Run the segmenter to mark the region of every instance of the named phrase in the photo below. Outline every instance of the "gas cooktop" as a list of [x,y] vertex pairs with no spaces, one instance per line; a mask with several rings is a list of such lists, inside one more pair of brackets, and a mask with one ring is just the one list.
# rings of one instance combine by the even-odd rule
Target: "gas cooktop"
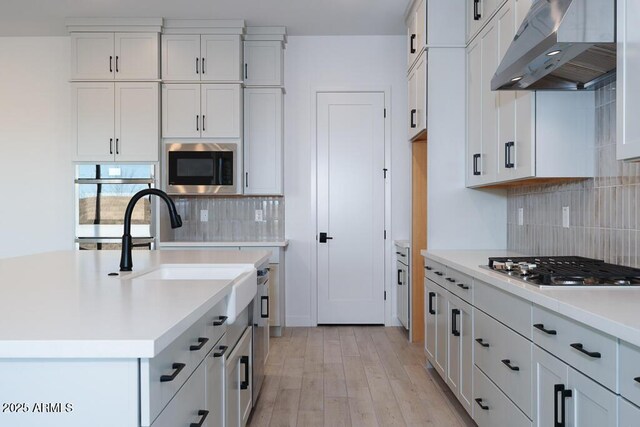
[[601,260],[580,257],[564,256],[556,257],[493,257],[489,258],[488,268],[495,271],[540,287],[625,287],[640,286],[640,269],[606,263]]

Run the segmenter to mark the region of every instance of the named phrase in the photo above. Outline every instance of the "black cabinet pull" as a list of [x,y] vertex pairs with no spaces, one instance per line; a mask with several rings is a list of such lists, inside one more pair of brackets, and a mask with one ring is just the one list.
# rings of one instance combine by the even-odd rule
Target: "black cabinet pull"
[[511,159],[511,148],[516,144],[512,141],[505,143],[505,150],[504,154],[505,162],[504,167],[507,168],[514,168],[514,164]]
[[397,255],[401,257],[406,257],[406,255],[404,253],[400,252],[396,252],[396,256]]
[[[567,390],[563,384],[555,384],[554,387],[554,427],[565,427],[565,399],[572,396],[572,390]],[[560,405],[558,405],[559,399],[560,397]]]
[[333,238],[334,237],[328,236],[326,232],[322,232],[320,233],[319,234],[319,243],[326,243],[328,239],[329,240],[332,240]]
[[224,324],[227,321],[228,317],[226,316],[219,316],[217,320],[213,322],[213,326],[220,326]]
[[248,67],[246,62],[244,65],[244,76],[246,80],[248,77]]
[[203,132],[206,131],[205,126],[205,120],[206,116],[204,115],[202,115],[202,130]]
[[412,109],[410,113],[410,127],[412,128],[416,128],[415,118],[417,111],[416,109]]
[[169,375],[163,375],[160,377],[160,381],[163,382],[170,382],[174,380],[178,375],[185,367],[186,365],[183,363],[174,363],[172,364],[172,368],[174,371]]
[[500,361],[510,369],[510,370],[515,371],[519,371],[520,369],[520,368],[511,364],[511,360],[509,359],[504,359]]
[[190,346],[190,351],[196,351],[201,350],[204,346],[209,340],[209,338],[205,338],[201,337],[197,340],[199,344]]
[[113,73],[113,58],[111,55],[109,58],[109,67],[110,73]]
[[197,131],[201,130],[199,128],[199,115],[196,115],[196,129]]
[[459,337],[460,335],[460,331],[458,330],[457,323],[457,318],[459,314],[460,316],[460,310],[458,309],[452,309],[451,322],[452,320],[452,335]]
[[583,344],[579,343],[573,343],[569,346],[588,356],[592,358],[597,358],[597,359],[601,358],[601,353],[599,352],[592,352],[585,349],[584,350]]
[[249,185],[248,172],[245,172],[245,186],[248,188]]
[[116,154],[120,154],[119,151],[119,138],[116,138],[115,143],[116,150]]
[[436,295],[435,292],[429,292],[428,296],[429,296],[428,306],[428,310],[429,314],[434,315],[436,314],[436,312],[433,308],[433,299],[435,296]]
[[452,283],[454,283],[457,281],[453,278],[446,278],[444,279]]
[[485,348],[489,348],[490,346],[490,344],[485,342],[484,341],[482,338],[478,338],[477,340],[476,338],[476,342],[481,345],[481,346]]
[[109,142],[110,148],[110,154],[113,154],[113,138],[110,138]]
[[401,286],[402,284],[402,280],[401,276],[402,274],[402,270],[400,269],[398,269],[397,272],[398,273],[397,278],[397,285]]
[[636,377],[635,376],[634,381],[640,383],[640,377]]
[[199,58],[196,58],[195,61],[195,66],[196,74],[199,74]]
[[469,286],[461,283],[460,283],[456,285],[464,290],[469,290],[470,288]]
[[433,270],[433,268],[429,266],[425,266],[425,268],[428,272],[429,271]]
[[[269,296],[261,296],[261,314],[261,318],[269,318]],[[266,302],[266,313],[265,315],[262,311],[262,307],[265,306],[262,304],[265,300]]]
[[228,346],[222,345],[220,346],[219,347],[220,352],[214,352],[212,356],[216,358],[224,356],[225,353],[228,348]]
[[209,414],[209,411],[205,410],[199,410],[197,415],[201,417],[199,421],[196,423],[192,423],[191,422],[190,427],[202,427],[204,424],[204,422]]
[[433,273],[437,275],[439,276],[443,276],[443,273],[441,272],[436,271],[436,272]]
[[202,70],[202,74],[205,74],[206,72],[205,64],[205,60],[204,56],[201,60]]
[[478,405],[479,405],[481,409],[485,410],[489,410],[489,406],[484,405],[483,403],[483,399],[481,398],[476,398],[475,400]]
[[119,71],[119,56],[116,56],[115,59],[116,59],[115,64],[115,68],[117,74]]
[[416,50],[414,46],[414,42],[416,38],[416,34],[412,34],[410,38],[410,53],[412,54],[416,52]]
[[534,324],[533,326],[537,329],[549,335],[557,335],[557,331],[555,330],[553,330],[545,329],[544,324]]
[[474,176],[478,176],[482,174],[481,173],[478,166],[478,161],[481,157],[481,154],[474,154],[473,157],[473,174]]
[[244,365],[244,379],[245,380],[241,381],[240,387],[243,391],[244,390],[248,389],[249,385],[249,356],[241,356],[240,359],[240,363]]
[[477,21],[477,20],[481,19],[481,15],[479,11],[479,4],[480,0],[474,0],[474,17],[473,19]]

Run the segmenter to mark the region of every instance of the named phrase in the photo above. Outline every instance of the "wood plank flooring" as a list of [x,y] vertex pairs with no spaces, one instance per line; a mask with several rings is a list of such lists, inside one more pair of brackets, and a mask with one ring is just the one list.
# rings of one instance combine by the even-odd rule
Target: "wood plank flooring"
[[314,328],[287,328],[281,337],[271,339],[265,378],[258,402],[249,421],[250,427],[321,426],[333,427],[348,426],[380,427],[395,426],[471,426],[475,425],[439,377],[425,368],[425,360],[422,345],[408,343],[406,334],[399,328],[369,327],[326,326]]

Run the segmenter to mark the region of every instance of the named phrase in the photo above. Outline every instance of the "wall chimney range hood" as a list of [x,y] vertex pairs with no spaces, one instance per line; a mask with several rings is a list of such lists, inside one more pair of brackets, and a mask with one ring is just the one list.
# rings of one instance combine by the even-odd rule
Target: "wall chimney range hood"
[[507,51],[491,81],[491,90],[582,90],[595,89],[610,76],[615,74],[616,65],[615,10],[615,0],[535,0]]

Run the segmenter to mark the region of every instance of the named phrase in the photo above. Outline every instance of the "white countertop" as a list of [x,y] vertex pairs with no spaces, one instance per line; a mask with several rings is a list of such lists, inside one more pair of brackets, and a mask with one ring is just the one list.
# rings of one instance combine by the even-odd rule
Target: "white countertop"
[[159,242],[159,248],[166,247],[287,247],[289,243],[288,239],[280,241],[241,241],[223,242],[187,241],[179,241],[173,242],[171,241]]
[[597,288],[547,288],[543,289],[480,267],[480,265],[487,265],[489,257],[514,256],[524,256],[518,253],[501,250],[485,250],[467,251],[455,250],[429,251],[421,250],[422,255],[525,299],[635,345],[640,347],[640,287],[607,289]]
[[119,271],[120,251],[62,251],[0,260],[0,358],[153,358],[191,325],[230,293],[234,280],[135,280],[135,276],[165,264],[231,264],[255,268],[268,261],[270,254],[266,251],[247,251],[239,252],[204,250],[185,251],[133,251],[133,271],[109,278],[108,273]]
[[399,247],[409,249],[410,247],[410,241],[408,240],[395,240],[394,239],[393,244]]

